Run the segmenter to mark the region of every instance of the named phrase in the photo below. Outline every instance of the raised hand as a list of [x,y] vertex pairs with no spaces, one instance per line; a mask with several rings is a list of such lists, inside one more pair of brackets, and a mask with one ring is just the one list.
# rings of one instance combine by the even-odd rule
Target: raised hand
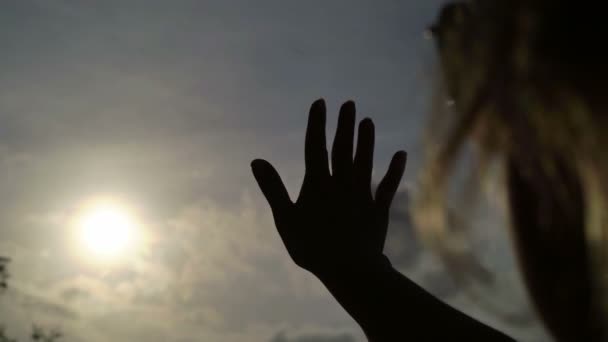
[[374,141],[374,124],[368,117],[360,122],[355,156],[353,160],[353,146],[355,122],[355,104],[349,101],[341,107],[337,130],[331,156],[332,173],[330,173],[325,134],[326,110],[324,100],[317,100],[311,107],[306,135],[305,152],[306,173],[300,194],[295,204],[291,201],[278,173],[267,161],[258,159],[251,164],[254,175],[272,210],[277,229],[290,255],[295,263],[316,275],[347,312],[357,321],[370,341],[417,341],[422,340],[513,341],[506,336],[470,318],[438,300],[395,270],[382,253],[387,230],[390,205],[405,169],[406,153],[400,150],[393,156],[389,169],[372,198],[371,181]]
[[352,266],[357,267],[365,263],[381,259],[388,225],[389,209],[405,168],[407,152],[399,151],[393,157],[388,171],[378,186],[375,197],[372,197],[371,183],[374,143],[374,123],[368,118],[361,121],[358,128],[358,141],[353,161],[353,146],[356,110],[353,101],[345,102],[340,110],[337,130],[331,154],[331,171],[330,173],[325,133],[326,115],[325,102],[321,99],[313,103],[310,109],[305,145],[305,176],[298,200],[293,204],[279,175],[272,165],[265,160],[257,159],[251,163],[253,173],[271,208],[277,229],[290,255],[296,264],[318,276]]

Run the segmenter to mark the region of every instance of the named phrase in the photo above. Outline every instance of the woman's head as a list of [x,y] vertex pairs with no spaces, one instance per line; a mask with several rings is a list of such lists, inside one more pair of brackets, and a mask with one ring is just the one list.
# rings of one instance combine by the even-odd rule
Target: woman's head
[[428,166],[423,173],[416,215],[430,241],[442,251],[441,235],[447,232],[445,220],[435,217],[444,213],[447,183],[465,141],[474,139],[485,160],[497,155],[505,167],[513,234],[525,280],[533,301],[546,324],[555,336],[562,340],[586,337],[599,339],[599,329],[606,321],[608,287],[603,275],[608,263],[608,225],[606,215],[608,207],[608,161],[603,151],[608,139],[608,102],[601,93],[608,87],[608,51],[601,47],[608,31],[599,4],[552,0],[486,0],[446,5],[431,30],[437,43],[446,93],[454,103],[452,111],[435,120],[443,129],[431,147]]

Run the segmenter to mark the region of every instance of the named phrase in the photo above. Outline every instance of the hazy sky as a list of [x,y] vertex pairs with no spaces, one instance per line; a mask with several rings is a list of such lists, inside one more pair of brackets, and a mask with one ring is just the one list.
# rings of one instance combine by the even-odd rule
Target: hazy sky
[[[375,181],[384,173],[390,156],[399,149],[407,149],[411,157],[404,184],[413,182],[422,156],[420,138],[433,80],[433,44],[422,36],[424,30],[433,20],[442,1],[350,0],[269,1],[219,0],[5,0],[0,2],[0,223],[0,254],[12,257],[10,290],[0,297],[0,320],[13,336],[25,336],[33,322],[65,331],[65,341],[363,342],[363,334],[314,277],[292,264],[275,232],[270,213],[251,175],[249,162],[259,156],[276,164],[293,197],[297,195],[303,173],[303,143],[308,106],[321,96],[328,100],[328,139],[332,140],[339,103],[354,98],[360,114],[373,117],[377,128]],[[543,340],[536,323],[520,319],[502,320],[476,306],[450,280],[435,259],[416,242],[405,209],[408,195],[403,191],[396,200],[388,246],[395,265],[432,292],[488,322],[530,341]],[[110,265],[96,263],[75,245],[69,219],[85,200],[108,195],[127,202],[149,240],[138,252]],[[498,279],[507,279],[496,293],[500,305],[508,304],[528,318],[522,289],[512,284],[513,264],[501,231],[490,223],[480,241],[500,241],[487,244],[480,253],[498,268]]]

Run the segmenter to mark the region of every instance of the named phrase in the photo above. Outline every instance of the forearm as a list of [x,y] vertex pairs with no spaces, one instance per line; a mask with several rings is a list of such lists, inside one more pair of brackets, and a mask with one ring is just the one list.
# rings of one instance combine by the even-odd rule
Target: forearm
[[376,342],[389,341],[460,340],[499,341],[513,341],[509,337],[477,321],[445,304],[405,277],[393,268],[387,258],[383,257],[372,264],[343,267],[337,272],[326,272],[319,277],[326,287],[351,316],[355,319],[362,328],[370,341]]

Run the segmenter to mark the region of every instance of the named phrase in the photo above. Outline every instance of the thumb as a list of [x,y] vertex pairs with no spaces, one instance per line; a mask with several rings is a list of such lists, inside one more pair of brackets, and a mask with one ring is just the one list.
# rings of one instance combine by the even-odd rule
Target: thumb
[[407,153],[404,151],[398,151],[393,157],[390,164],[389,169],[377,188],[375,199],[379,207],[383,212],[388,213],[394,196],[397,190],[405,169],[407,157]]
[[275,218],[284,212],[287,208],[293,204],[279,174],[271,164],[265,160],[259,159],[251,161],[251,166],[253,174],[261,190],[269,204]]

